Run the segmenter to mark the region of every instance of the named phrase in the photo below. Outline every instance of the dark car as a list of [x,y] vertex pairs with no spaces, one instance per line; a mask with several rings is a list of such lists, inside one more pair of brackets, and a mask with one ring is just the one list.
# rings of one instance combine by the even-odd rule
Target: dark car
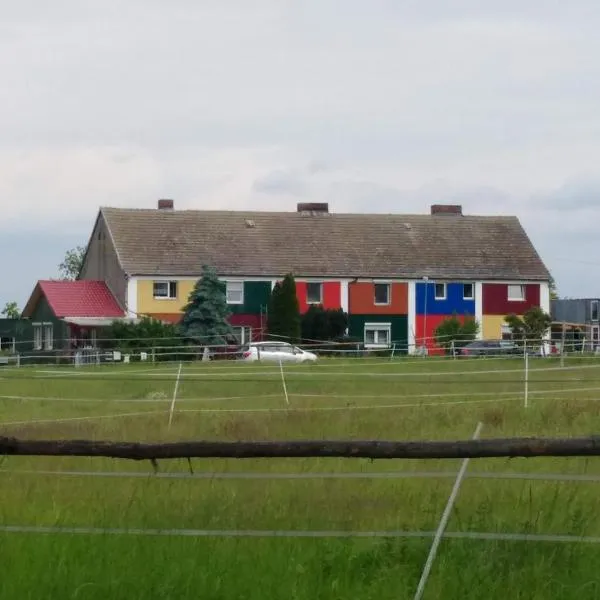
[[476,340],[463,347],[460,351],[460,356],[467,357],[516,355],[522,354],[522,350],[518,345],[511,341],[499,340]]

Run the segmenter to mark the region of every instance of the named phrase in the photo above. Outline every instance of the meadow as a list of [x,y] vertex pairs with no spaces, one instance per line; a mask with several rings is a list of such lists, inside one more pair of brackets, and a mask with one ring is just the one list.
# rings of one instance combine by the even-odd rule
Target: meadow
[[[0,599],[76,598],[80,599],[205,598],[383,599],[413,598],[432,540],[461,465],[460,460],[232,459],[159,461],[157,471],[147,462],[84,458],[0,457],[0,565]],[[590,435],[600,430],[600,358],[582,357],[531,359],[526,407],[523,359],[460,360],[427,358],[324,359],[315,365],[284,366],[285,391],[278,365],[249,365],[229,361],[204,363],[140,363],[118,366],[1,368],[0,373],[0,435],[44,439],[73,438],[140,441],[211,440],[370,439],[403,440],[469,439],[482,422],[481,437]],[[596,517],[600,460],[594,458],[471,459],[423,596],[427,599],[600,598],[600,521]]]

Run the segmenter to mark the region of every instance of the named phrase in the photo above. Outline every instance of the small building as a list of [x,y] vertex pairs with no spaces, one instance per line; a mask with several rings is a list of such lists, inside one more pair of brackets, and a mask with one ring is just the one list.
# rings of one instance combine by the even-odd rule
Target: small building
[[19,318],[7,318],[5,319],[0,319],[0,353],[9,354],[14,354],[21,351],[30,351],[33,347],[33,333],[30,320]]
[[125,319],[125,313],[104,281],[80,280],[76,281],[38,281],[22,313],[22,317],[28,321],[31,335],[31,350],[36,351],[71,350],[95,346],[99,329],[109,326],[115,321]]
[[551,315],[554,323],[558,325],[562,323],[569,324],[578,324],[578,328],[582,333],[585,340],[585,346],[589,349],[595,349],[600,343],[600,298],[576,298],[574,299],[556,299],[551,301]]

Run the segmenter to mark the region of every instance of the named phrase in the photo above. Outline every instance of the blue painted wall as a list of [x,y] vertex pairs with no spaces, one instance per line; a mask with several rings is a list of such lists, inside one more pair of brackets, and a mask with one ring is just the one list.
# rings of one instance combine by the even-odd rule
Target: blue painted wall
[[431,281],[427,283],[416,283],[416,309],[417,315],[421,315],[425,314],[425,293],[427,288],[427,297],[426,310],[427,314],[436,315],[451,315],[454,313],[461,315],[475,315],[475,299],[469,300],[463,299],[463,282],[447,283],[446,290],[446,300],[435,300],[435,284]]

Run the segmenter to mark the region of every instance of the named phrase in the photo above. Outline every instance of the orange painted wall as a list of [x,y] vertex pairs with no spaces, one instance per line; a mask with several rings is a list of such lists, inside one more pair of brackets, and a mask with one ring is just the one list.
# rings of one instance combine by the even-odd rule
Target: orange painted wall
[[385,314],[404,315],[408,314],[408,283],[391,283],[391,296],[389,305],[376,305],[374,301],[374,284],[371,282],[358,282],[349,284],[349,314]]

